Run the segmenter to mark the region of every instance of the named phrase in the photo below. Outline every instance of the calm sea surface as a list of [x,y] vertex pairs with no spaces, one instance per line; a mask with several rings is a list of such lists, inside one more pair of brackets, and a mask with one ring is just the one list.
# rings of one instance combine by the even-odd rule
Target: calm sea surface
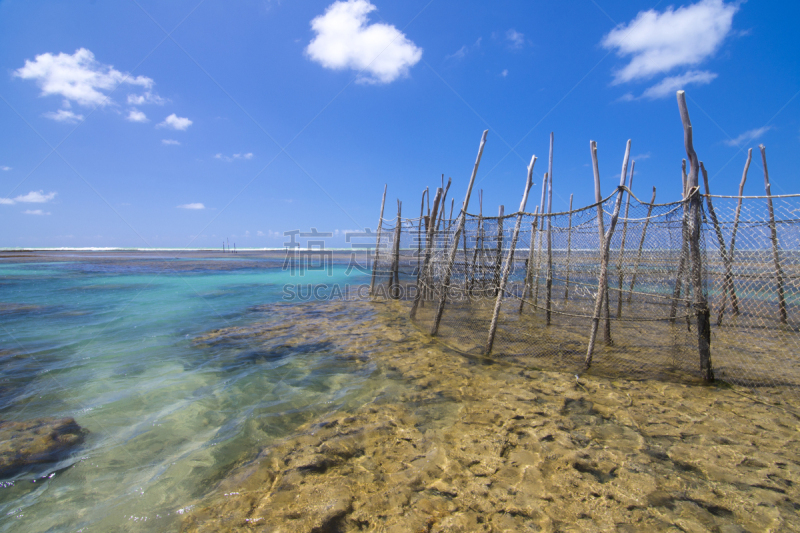
[[379,388],[373,367],[346,362],[327,352],[309,350],[272,355],[244,343],[201,347],[192,344],[196,337],[218,328],[281,320],[279,309],[268,305],[282,300],[284,283],[362,284],[369,279],[356,271],[346,275],[346,264],[334,264],[331,273],[309,272],[302,278],[292,277],[277,259],[217,254],[216,258],[188,257],[164,260],[152,255],[122,254],[70,255],[62,252],[56,261],[41,257],[0,263],[0,339],[2,375],[0,382],[0,420],[22,421],[42,417],[72,417],[88,431],[85,443],[59,463],[36,466],[0,481],[0,531],[86,531],[175,529],[188,503],[204,493],[234,465],[308,420],[334,409],[358,405],[372,398]]

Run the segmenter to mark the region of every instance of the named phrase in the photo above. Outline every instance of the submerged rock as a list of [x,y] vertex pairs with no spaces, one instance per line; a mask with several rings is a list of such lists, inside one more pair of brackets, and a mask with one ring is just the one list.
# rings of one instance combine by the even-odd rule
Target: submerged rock
[[10,421],[0,422],[0,477],[8,476],[28,466],[36,464],[56,461],[66,452],[83,442],[86,432],[73,418],[39,418],[25,421]]

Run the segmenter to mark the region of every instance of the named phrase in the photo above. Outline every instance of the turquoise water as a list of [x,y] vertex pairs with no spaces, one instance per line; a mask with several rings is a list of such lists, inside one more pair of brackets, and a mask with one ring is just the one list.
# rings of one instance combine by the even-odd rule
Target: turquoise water
[[0,420],[26,420],[41,417],[72,417],[89,432],[83,445],[59,463],[34,467],[0,482],[0,531],[44,531],[173,530],[188,504],[210,489],[231,467],[304,422],[327,411],[367,401],[373,393],[373,367],[341,360],[325,350],[265,355],[246,343],[199,347],[191,340],[217,328],[281,320],[279,307],[253,308],[283,300],[283,283],[359,284],[369,280],[356,272],[347,277],[344,265],[334,265],[332,275],[316,271],[298,279],[281,270],[281,261],[252,259],[181,259],[164,262],[148,258],[102,259],[78,257],[71,261],[0,264],[0,363],[3,369],[0,393]]

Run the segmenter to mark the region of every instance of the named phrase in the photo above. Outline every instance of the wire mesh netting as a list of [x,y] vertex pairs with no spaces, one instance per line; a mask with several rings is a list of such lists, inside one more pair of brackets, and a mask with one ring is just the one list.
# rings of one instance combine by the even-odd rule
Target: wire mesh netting
[[[711,359],[716,378],[745,386],[785,386],[800,392],[800,308],[800,271],[800,196],[764,197],[701,197],[699,250],[692,254],[690,199],[669,204],[645,203],[623,188],[595,205],[559,214],[517,213],[497,218],[470,214],[454,219],[385,219],[376,256],[373,295],[408,300],[414,323],[454,349],[470,354],[490,356],[530,367],[578,373],[584,371],[598,293],[602,258],[602,232],[608,230],[618,195],[623,195],[620,217],[610,238],[606,297],[600,303],[599,330],[591,361],[591,373],[621,377],[689,380],[701,377],[698,342],[698,289],[708,301],[711,318]],[[496,332],[489,341],[492,319],[500,295]],[[515,247],[513,241],[516,225],[520,225]]]

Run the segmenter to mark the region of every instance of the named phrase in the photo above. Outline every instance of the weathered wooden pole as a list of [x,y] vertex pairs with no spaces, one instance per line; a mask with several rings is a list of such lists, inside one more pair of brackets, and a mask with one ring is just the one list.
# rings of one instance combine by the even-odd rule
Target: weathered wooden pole
[[381,234],[386,195],[388,184],[385,184],[384,189],[378,226],[377,231],[375,256],[373,262],[369,294],[371,296],[373,295],[376,273],[378,266]]
[[447,266],[444,275],[443,285],[438,307],[431,331],[431,335],[437,335],[439,326],[446,301],[449,288],[450,277],[452,273],[452,267],[458,247],[458,238],[462,230],[463,231],[471,193],[485,144],[488,131],[486,129],[483,133],[477,157],[468,186],[461,213],[458,218],[457,226],[452,248],[449,252],[447,260]]
[[537,230],[539,207],[538,205],[534,210],[533,221],[531,224],[531,233],[528,258],[526,265],[526,273],[522,296],[520,302],[519,311],[520,315],[523,311],[525,300],[531,291],[532,285],[532,280],[534,265],[535,245]]
[[623,230],[620,250],[618,260],[618,288],[617,311],[616,317],[621,319],[622,303],[623,296],[622,291],[624,276],[623,267],[625,246],[626,240],[629,210],[632,188],[632,183],[634,174],[635,160],[631,162],[631,167],[630,176],[628,182],[628,189],[629,193],[626,198],[626,202],[625,213],[623,223]]
[[566,261],[566,281],[564,298],[566,302],[569,298],[569,294],[570,272],[571,266],[570,262],[571,252],[571,240],[573,201],[573,194],[570,194],[569,209],[568,236],[568,241]]
[[[597,204],[597,210],[598,224],[600,260],[603,261],[603,255],[605,234],[604,223],[604,214],[600,184],[599,166],[597,155],[597,146],[595,141],[590,141],[590,147],[592,159],[595,191],[595,200]],[[607,285],[603,291],[604,329],[604,342],[608,345],[614,344],[611,336],[608,295]],[[624,181],[625,175],[621,184],[624,185]],[[627,171],[627,159],[626,161],[626,173]]]
[[400,244],[402,228],[401,209],[402,203],[398,198],[397,202],[398,206],[398,211],[395,230],[392,270],[390,277],[391,282],[389,289],[389,294],[392,299],[398,299],[400,291],[399,278],[399,258]]
[[424,297],[427,298],[430,282],[429,277],[430,263],[433,251],[435,228],[435,223],[438,207],[443,190],[439,188],[436,193],[433,207],[433,211],[428,217],[428,230],[426,240],[425,255],[419,279],[417,291],[410,315],[413,320],[416,316],[416,313],[419,306]]
[[548,169],[548,182],[547,227],[547,257],[546,294],[546,325],[550,325],[551,321],[552,305],[552,288],[553,276],[552,253],[552,203],[553,181],[553,160],[554,138],[554,133],[551,131],[550,138],[549,158]]
[[[596,338],[605,294],[608,290],[608,265],[611,239],[617,222],[621,206],[631,145],[631,141],[627,140],[618,192],[608,231],[601,239],[602,255],[600,272],[590,335],[585,362],[586,370],[591,366]],[[593,162],[597,169],[596,143],[591,140]],[[599,171],[596,171],[596,190],[599,191]]]
[[[686,203],[687,193],[687,184],[686,159],[682,159],[682,194],[681,198],[682,202],[682,225],[681,229],[682,233],[681,246],[677,275],[674,287],[669,317],[672,324],[676,318],[678,301],[681,297],[683,279],[688,252],[688,242],[687,223],[688,211]],[[687,283],[686,294],[687,303],[689,290]]]
[[723,281],[723,301],[718,315],[717,326],[721,326],[726,301],[728,294],[732,292],[732,285],[733,275],[731,269],[731,264],[727,256],[727,249],[717,216],[713,206],[707,172],[701,160],[700,167],[703,177],[704,185],[706,193],[706,201],[708,206],[709,216],[714,227],[718,242],[720,256],[725,270]]
[[497,224],[496,250],[495,259],[493,281],[494,290],[492,295],[497,296],[500,284],[500,275],[502,259],[503,233],[503,227],[504,205],[500,205],[499,208]]
[[779,246],[773,208],[772,198],[766,158],[765,146],[762,143],[759,147],[761,154],[764,171],[765,187],[766,191],[770,230],[776,279],[779,304],[780,320],[782,324],[788,324],[788,319],[784,291],[784,275],[780,260]]
[[537,159],[535,155],[532,158],[527,170],[527,178],[511,242],[507,260],[504,266],[499,288],[496,298],[494,309],[487,342],[485,349],[487,355],[491,353],[497,326],[501,305],[508,279],[512,266],[515,249],[523,218],[529,192],[533,184],[532,179],[533,168]]
[[630,303],[634,289],[643,252],[643,247],[653,207],[656,197],[656,188],[654,185],[651,201],[648,207],[648,211],[638,249],[637,257],[635,262],[633,275],[630,286],[630,291],[628,297],[628,303]]
[[535,278],[534,299],[533,304],[536,308],[538,304],[539,282],[539,276],[542,259],[544,228],[545,219],[543,218],[546,211],[546,196],[547,186],[549,182],[548,178],[549,176],[547,172],[543,176],[542,190],[539,217],[539,229],[537,237],[538,239],[538,250],[536,258],[535,270],[536,270]]
[[684,133],[684,140],[689,166],[687,185],[689,189],[689,247],[691,259],[691,275],[694,294],[694,307],[697,323],[700,370],[704,380],[710,382],[714,380],[710,347],[711,338],[710,331],[710,313],[703,287],[702,259],[700,246],[701,230],[701,201],[699,191],[699,161],[693,145],[693,132],[683,90],[678,90],[677,97]]
[[417,238],[418,242],[417,265],[417,272],[419,272],[421,264],[421,255],[423,235],[423,224],[424,218],[425,200],[428,189],[426,188],[422,194],[421,208],[419,222],[419,228]]
[[[444,190],[443,196],[441,200],[442,205],[440,209],[440,214],[439,219],[437,223],[436,231],[438,232],[443,219],[446,214],[446,200],[448,192],[452,182],[452,178],[448,178],[447,184]],[[443,173],[442,176],[442,183],[443,181]]]
[[[738,229],[740,215],[743,198],[743,191],[747,176],[748,171],[751,161],[752,153],[752,149],[748,149],[748,156],[745,165],[742,178],[739,187],[738,200],[735,214],[734,223],[731,239],[730,250],[728,258],[732,265],[734,260],[735,242]],[[733,289],[731,302],[733,310],[734,316],[738,316],[740,314],[738,297],[737,297],[733,280],[731,280],[731,286]],[[720,312],[724,312],[724,307]]]
[[[479,251],[483,245],[483,230],[482,223],[483,225],[482,208],[482,189],[479,193],[479,211],[478,224],[475,243],[475,249],[473,255],[471,270],[471,276],[469,286],[469,294],[472,295],[475,279],[475,275],[478,256]],[[483,255],[481,251],[481,262],[483,259]]]

